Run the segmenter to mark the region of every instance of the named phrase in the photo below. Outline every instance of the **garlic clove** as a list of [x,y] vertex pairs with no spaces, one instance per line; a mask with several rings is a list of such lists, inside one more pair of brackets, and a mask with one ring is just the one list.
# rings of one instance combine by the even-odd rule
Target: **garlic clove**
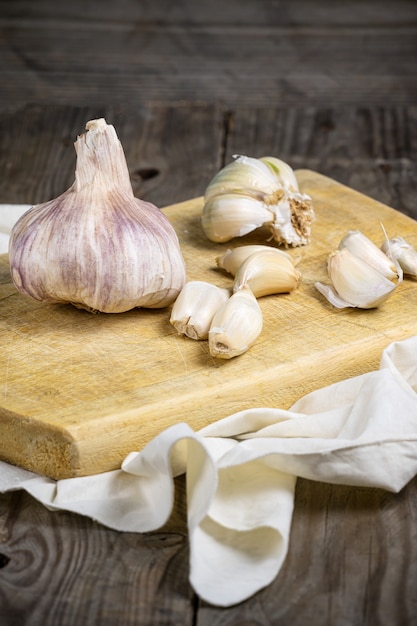
[[359,257],[355,256],[348,248],[343,247],[330,255],[328,262],[328,271],[332,284],[333,289],[319,283],[315,284],[316,288],[337,308],[354,307],[365,309],[376,308],[390,297],[397,285]]
[[185,281],[185,265],[175,231],[166,216],[156,206],[134,197],[123,149],[113,126],[107,124],[103,118],[86,123],[87,132],[80,136],[75,143],[77,158],[74,184],[55,200],[32,207],[16,223],[11,233],[9,248],[10,269],[15,286],[20,292],[37,300],[52,303],[69,303],[92,312],[120,313],[138,307],[158,308],[167,306],[175,300]]
[[394,261],[396,261],[400,266],[403,272],[409,276],[417,277],[417,250],[403,238],[398,236],[383,242],[381,247],[382,251]]
[[266,223],[270,223],[273,219],[273,215],[265,206],[263,202],[247,196],[239,196],[232,194],[223,194],[225,195],[214,196],[205,203],[202,215],[202,226],[205,233],[210,240],[214,242],[226,242],[236,237],[240,237],[247,234]]
[[294,266],[291,259],[277,253],[273,249],[271,250],[264,250],[256,252],[247,258],[239,268],[235,276],[233,290],[236,291],[245,286],[249,287],[256,298],[262,297],[268,295],[283,293],[289,293],[297,288],[301,281],[301,274]]
[[209,332],[209,349],[212,356],[224,359],[229,359],[241,355],[251,347],[261,332],[263,324],[263,315],[256,298],[248,287],[243,287],[232,295],[220,308],[215,314]]
[[216,286],[204,281],[187,281],[184,286],[173,305],[171,313],[170,322],[176,329],[179,333],[196,340],[200,340],[207,339],[209,330],[213,317],[222,304],[226,302],[230,296],[230,291]]
[[348,232],[342,239],[339,245],[339,249],[346,248],[354,255],[367,263],[377,270],[383,275],[390,280],[396,280],[399,276],[398,268],[391,258],[390,258],[367,237],[363,233],[358,230],[354,230]]
[[271,246],[253,244],[255,245],[243,245],[232,249],[228,249],[223,254],[216,257],[217,266],[233,276],[235,276],[236,273],[241,264],[250,256],[256,252],[265,251],[272,251],[290,260],[291,260],[291,256],[286,252]]
[[285,162],[280,159],[273,157],[268,156],[266,157],[261,157],[260,160],[271,168],[278,180],[281,185],[285,188],[292,191],[299,191],[298,182],[295,175],[294,170]]
[[234,160],[219,171],[210,182],[205,191],[205,202],[208,202],[212,197],[224,194],[242,194],[251,196],[255,198],[262,199],[265,194],[271,194],[275,192],[277,188],[277,179],[273,171],[264,163],[258,159],[241,155],[233,155]]

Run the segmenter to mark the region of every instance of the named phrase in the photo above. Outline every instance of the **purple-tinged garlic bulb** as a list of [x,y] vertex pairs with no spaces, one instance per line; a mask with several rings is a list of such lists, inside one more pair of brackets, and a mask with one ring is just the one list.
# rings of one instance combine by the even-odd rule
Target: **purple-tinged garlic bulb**
[[174,302],[185,282],[185,265],[175,230],[165,215],[154,205],[134,197],[123,148],[112,125],[108,125],[104,119],[97,119],[86,123],[87,132],[79,136],[75,144],[77,159],[74,184],[56,199],[32,207],[16,223],[11,232],[9,247],[10,270],[15,286],[20,292],[37,300],[52,303],[69,303],[92,312],[121,313],[137,307],[162,308]]

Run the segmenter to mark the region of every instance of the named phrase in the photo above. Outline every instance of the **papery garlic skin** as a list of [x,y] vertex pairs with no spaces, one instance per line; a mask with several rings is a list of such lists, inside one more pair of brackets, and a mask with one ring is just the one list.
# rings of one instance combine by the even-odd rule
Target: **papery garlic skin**
[[247,258],[240,266],[236,273],[233,288],[234,292],[248,286],[256,298],[281,293],[290,293],[298,287],[301,281],[301,274],[294,266],[291,260],[282,255],[277,254],[275,250],[259,250]]
[[205,233],[210,240],[218,242],[225,242],[237,237],[241,237],[262,226],[267,226],[276,242],[287,247],[303,246],[309,243],[311,235],[311,223],[315,216],[311,197],[299,191],[295,174],[289,165],[274,157],[264,157],[257,159],[241,155],[234,155],[235,160],[219,171],[209,183],[205,192],[202,216],[202,226]]
[[173,305],[170,318],[170,322],[176,329],[179,333],[196,340],[204,340],[208,338],[208,334],[214,315],[222,305],[227,301],[231,294],[228,289],[221,288],[205,281],[188,281],[185,284]]
[[417,278],[417,250],[402,237],[398,236],[385,241],[384,242],[381,247],[381,248],[384,253],[392,259],[398,262],[404,273],[409,276]]
[[256,252],[267,251],[271,251],[283,256],[290,261],[292,257],[286,252],[277,248],[274,248],[270,246],[260,244],[258,245],[254,244],[252,245],[244,245],[231,249],[227,249],[223,254],[216,257],[217,266],[233,276],[234,276],[241,265],[247,258]]
[[87,132],[76,140],[77,161],[74,184],[56,199],[33,207],[18,220],[11,232],[9,254],[11,274],[16,287],[20,292],[37,300],[52,303],[69,303],[92,312],[119,313],[138,307],[155,308],[165,307],[173,302],[185,283],[185,265],[176,233],[166,216],[152,204],[134,197],[123,149],[113,126],[107,124],[103,118],[86,123]]
[[263,324],[263,315],[256,298],[248,287],[244,287],[237,291],[222,305],[213,318],[208,337],[210,354],[215,357],[225,359],[231,359],[244,353],[251,347],[261,333]]

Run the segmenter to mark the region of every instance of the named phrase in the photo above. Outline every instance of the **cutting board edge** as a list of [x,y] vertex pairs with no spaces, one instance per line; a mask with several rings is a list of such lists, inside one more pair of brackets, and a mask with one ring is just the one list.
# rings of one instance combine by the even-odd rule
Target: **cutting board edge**
[[[81,467],[78,443],[68,429],[45,423],[34,418],[19,414],[0,406],[0,425],[2,429],[2,438],[0,442],[0,459],[4,461],[31,471],[37,472],[49,477],[57,476],[56,467],[58,463],[65,468],[65,476],[77,475]],[[22,439],[17,440],[16,433],[22,434],[23,431],[26,445],[22,447]],[[2,447],[6,433],[10,433],[7,439],[7,450]]]
[[[276,385],[276,377],[286,365],[280,364],[266,372],[263,380],[250,396],[246,395],[244,405],[238,397],[243,388],[247,391],[247,385],[244,381],[232,390],[225,385],[219,392],[219,397],[222,401],[216,408],[215,414],[210,417],[204,411],[209,397],[213,402],[213,390],[209,389],[199,399],[200,404],[193,403],[197,410],[201,409],[201,417],[184,419],[192,396],[182,398],[168,424],[166,420],[156,419],[152,428],[145,429],[143,425],[138,433],[133,446],[130,432],[134,426],[134,420],[142,411],[150,420],[152,413],[161,412],[161,404],[157,401],[150,410],[149,406],[139,409],[132,409],[99,417],[91,423],[76,426],[73,430],[55,429],[57,439],[53,442],[49,437],[49,445],[54,447],[54,452],[40,464],[38,456],[34,462],[33,457],[25,458],[10,457],[6,461],[55,479],[61,479],[84,476],[119,469],[124,458],[131,452],[139,451],[161,432],[167,428],[179,423],[186,423],[196,431],[218,420],[248,408],[260,408],[273,405],[277,408],[287,410],[299,399],[320,388],[319,381],[323,374],[318,370],[322,360],[312,361],[310,357],[304,357],[295,362],[293,366],[299,371],[303,389],[302,394],[292,388],[287,387],[281,377],[281,387]],[[319,358],[332,363],[332,375],[327,377],[330,385],[378,368],[382,352],[394,339],[404,339],[417,333],[417,327],[412,329],[396,329],[378,337],[379,341],[370,338],[368,342],[358,341],[357,359],[346,368],[343,348],[339,346],[329,349]],[[100,446],[100,436],[108,432],[107,427],[119,420],[121,426],[118,432],[113,434],[112,439],[113,444],[111,453]],[[57,450],[60,454],[61,464],[51,465],[51,458],[58,459]],[[257,397],[269,398],[269,401],[257,402]],[[224,393],[228,394],[228,404],[224,402]],[[128,427],[123,429],[122,420]],[[289,370],[288,381],[292,378]],[[95,448],[90,444],[94,440]],[[41,448],[40,441],[37,448]]]

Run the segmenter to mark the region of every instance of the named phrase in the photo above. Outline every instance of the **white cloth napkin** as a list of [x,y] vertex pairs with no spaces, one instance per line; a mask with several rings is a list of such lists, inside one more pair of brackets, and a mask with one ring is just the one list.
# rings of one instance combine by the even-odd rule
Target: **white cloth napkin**
[[21,215],[27,211],[32,205],[22,205],[0,204],[0,255],[8,252],[9,233],[13,225]]
[[217,606],[230,606],[248,598],[275,578],[284,562],[288,548],[297,477],[340,484],[377,487],[398,493],[417,472],[417,336],[391,345],[382,353],[380,369],[318,390],[302,398],[289,410],[261,408],[240,411],[195,433],[186,423],[176,424],[160,433],[140,452],[132,451],[123,462],[121,469],[93,476],[54,481],[0,461],[0,492],[24,489],[50,509],[64,509],[90,517],[113,529],[129,532],[144,532],[160,528],[169,519],[174,499],[174,476],[185,473],[187,478],[187,517],[190,546],[190,582],[200,597]]

